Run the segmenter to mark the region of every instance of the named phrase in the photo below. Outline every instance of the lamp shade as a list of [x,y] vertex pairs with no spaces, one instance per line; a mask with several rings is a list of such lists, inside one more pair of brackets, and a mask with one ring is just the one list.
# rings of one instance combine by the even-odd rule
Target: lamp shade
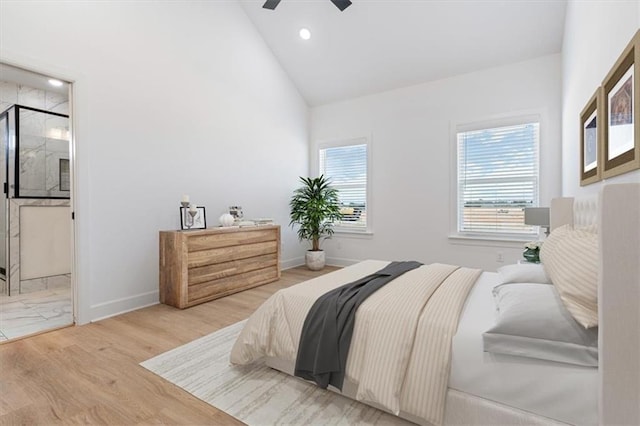
[[549,207],[537,207],[535,208],[524,208],[524,223],[528,225],[532,225],[546,227],[550,226],[550,222]]

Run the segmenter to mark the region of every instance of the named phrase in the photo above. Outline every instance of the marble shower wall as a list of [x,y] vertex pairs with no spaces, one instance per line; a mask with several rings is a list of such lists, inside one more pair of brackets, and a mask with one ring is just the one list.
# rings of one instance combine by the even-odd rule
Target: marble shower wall
[[69,105],[68,96],[59,93],[37,89],[14,83],[0,80],[0,112],[4,111],[14,104],[26,106],[62,114],[69,115]]
[[[60,198],[69,197],[69,122],[68,118],[20,108],[19,113],[19,166],[20,170],[19,181],[19,195],[29,197],[53,197]],[[61,173],[61,169],[66,167],[66,173]]]

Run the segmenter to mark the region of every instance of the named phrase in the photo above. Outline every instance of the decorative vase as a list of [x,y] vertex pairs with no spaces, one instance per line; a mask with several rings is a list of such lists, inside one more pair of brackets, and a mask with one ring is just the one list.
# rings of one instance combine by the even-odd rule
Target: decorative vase
[[235,220],[233,216],[229,213],[225,213],[219,217],[219,221],[222,227],[229,227],[233,225]]
[[539,263],[539,249],[534,249],[526,248],[523,253],[523,257],[529,262],[534,263]]
[[317,251],[307,250],[305,259],[306,261],[306,265],[309,269],[314,271],[318,271],[324,268],[325,264],[325,253],[321,250]]

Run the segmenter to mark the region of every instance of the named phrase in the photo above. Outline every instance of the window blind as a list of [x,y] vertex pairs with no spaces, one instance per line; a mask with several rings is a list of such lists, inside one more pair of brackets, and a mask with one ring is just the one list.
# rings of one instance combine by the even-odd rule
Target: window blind
[[538,206],[538,170],[539,122],[530,122],[525,124],[476,130],[457,133],[458,157],[458,232],[465,233],[492,234],[535,234],[535,227],[524,224],[524,208]]
[[365,231],[367,227],[367,144],[330,147],[319,149],[319,169],[321,174],[330,179],[332,187],[338,190],[339,199],[344,219],[335,225],[354,230]]

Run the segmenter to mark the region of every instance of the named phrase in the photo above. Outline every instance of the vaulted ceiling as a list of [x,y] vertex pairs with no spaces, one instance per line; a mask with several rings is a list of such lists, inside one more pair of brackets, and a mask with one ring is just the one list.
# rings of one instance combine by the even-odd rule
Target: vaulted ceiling
[[[341,13],[329,0],[282,0],[275,10],[262,9],[263,0],[238,0],[247,14],[306,100],[312,106],[444,78],[477,70],[561,52],[566,6],[566,0],[354,0],[352,5]],[[301,27],[311,30],[311,40],[302,40],[298,34]]]

